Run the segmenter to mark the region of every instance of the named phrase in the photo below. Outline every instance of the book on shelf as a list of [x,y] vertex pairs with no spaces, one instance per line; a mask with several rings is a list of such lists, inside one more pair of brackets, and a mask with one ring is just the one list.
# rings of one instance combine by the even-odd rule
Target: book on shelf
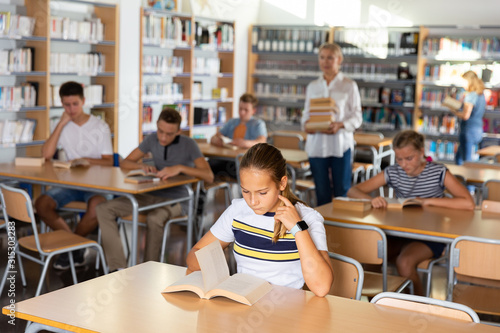
[[20,119],[18,120],[0,120],[0,143],[16,143],[29,142],[33,140],[34,132],[36,125],[36,119]]
[[63,168],[68,169],[78,167],[89,167],[90,165],[89,161],[83,158],[77,158],[79,159],[74,159],[69,161],[55,160],[52,161],[52,163],[53,167],[58,168]]
[[45,158],[43,157],[16,157],[15,160],[15,165],[18,166],[30,166],[39,167],[43,166],[45,162]]
[[446,96],[442,102],[441,105],[449,108],[453,110],[460,110],[462,106],[462,102],[461,102],[450,96]]
[[124,181],[128,183],[132,183],[137,184],[153,182],[159,182],[160,178],[157,176],[156,172],[146,172],[145,170],[141,169],[136,169],[128,172],[125,177]]
[[342,197],[336,197],[332,199],[333,208],[336,209],[346,210],[359,211],[363,212],[371,209],[371,200],[369,199],[361,199]]
[[195,252],[201,270],[187,275],[164,289],[162,293],[185,291],[189,291],[193,292],[203,299],[208,299],[219,296],[223,296],[235,301],[248,305],[252,305],[271,290],[272,286],[265,280],[248,274],[238,273],[230,276],[228,266],[221,246],[219,241],[215,241]]
[[422,206],[422,201],[421,201],[417,198],[385,198],[385,199],[387,203],[387,208],[390,209],[402,209],[403,207],[412,206]]

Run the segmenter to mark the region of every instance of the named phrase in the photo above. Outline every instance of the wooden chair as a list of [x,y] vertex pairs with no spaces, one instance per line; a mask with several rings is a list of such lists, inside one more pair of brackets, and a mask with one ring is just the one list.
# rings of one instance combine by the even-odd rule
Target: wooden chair
[[481,206],[481,208],[482,212],[498,214],[500,214],[500,201],[483,200]]
[[500,240],[489,239],[467,236],[462,236],[455,239],[452,243],[450,249],[450,258],[448,274],[447,300],[466,305],[473,309],[478,313],[494,315],[500,315],[500,264]]
[[500,180],[489,180],[483,183],[481,191],[483,200],[498,201],[500,201]]
[[296,132],[277,131],[272,133],[269,137],[269,142],[278,148],[295,149],[304,150],[305,140],[303,134]]
[[420,296],[397,293],[389,292],[384,292],[375,296],[370,303],[409,310],[411,311],[435,315],[463,321],[479,323],[480,321],[478,315],[469,307],[461,304]]
[[[100,245],[96,242],[66,231],[60,230],[39,234],[30,198],[25,191],[1,184],[0,185],[0,196],[3,206],[3,213],[7,224],[11,219],[20,222],[30,223],[32,228],[32,235],[20,238],[16,245],[15,250],[18,260],[18,264],[21,275],[23,286],[26,286],[26,282],[21,257],[26,258],[43,266],[39,282],[35,296],[39,296],[51,260],[54,256],[63,253],[69,253],[70,266],[74,284],[77,283],[75,268],[73,258],[72,251],[82,249],[93,247],[97,250],[103,263],[105,263],[103,251]],[[3,289],[9,269],[7,265],[0,287],[0,295]],[[28,252],[24,252],[23,249],[30,251],[37,252],[41,258],[34,257]],[[106,275],[108,272],[107,267],[103,264],[103,270]]]
[[380,229],[373,226],[349,224],[329,221],[325,221],[325,226],[329,251],[343,255],[354,259],[362,264],[381,265],[381,273],[368,271],[364,271],[364,281],[362,294],[371,298],[382,291],[391,291],[402,292],[407,286],[413,295],[413,285],[411,280],[399,276],[389,275],[387,272],[387,240],[384,232]]
[[334,281],[330,290],[329,294],[342,297],[358,300],[361,300],[364,278],[364,270],[359,262],[351,258],[335,253],[329,252],[330,259],[334,272]]

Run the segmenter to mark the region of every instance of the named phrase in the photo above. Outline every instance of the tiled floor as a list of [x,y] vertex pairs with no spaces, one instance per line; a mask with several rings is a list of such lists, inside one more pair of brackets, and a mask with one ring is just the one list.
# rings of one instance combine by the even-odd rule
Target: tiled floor
[[[17,302],[34,296],[38,282],[39,275],[41,270],[39,265],[33,263],[27,260],[23,260],[24,265],[27,278],[27,287],[23,288],[18,274],[15,284],[15,297],[9,297],[6,288],[0,297],[0,306],[6,306],[13,298]],[[185,265],[185,250],[184,246],[185,238],[185,230],[179,226],[174,226],[168,243],[167,256],[169,263],[180,265]],[[43,291],[44,292],[55,290],[67,286],[72,285],[72,280],[70,271],[58,271],[50,268]],[[446,281],[446,269],[443,267],[435,267],[433,274],[432,298],[445,299]],[[86,258],[88,264],[84,267],[77,269],[78,280],[81,281],[91,279],[103,273],[94,270],[95,257],[95,252],[91,251]],[[4,333],[17,332],[24,332],[26,321],[17,319],[15,321],[15,326],[8,323],[9,317],[0,314],[0,332]],[[215,205],[209,205],[209,209],[207,213],[208,220],[212,220],[220,214],[224,208],[224,199],[220,192],[217,196]],[[0,232],[0,273],[3,275],[7,258],[7,244],[5,232]],[[486,318],[487,320],[500,322],[499,318]],[[143,244],[144,234],[139,239],[139,244]]]

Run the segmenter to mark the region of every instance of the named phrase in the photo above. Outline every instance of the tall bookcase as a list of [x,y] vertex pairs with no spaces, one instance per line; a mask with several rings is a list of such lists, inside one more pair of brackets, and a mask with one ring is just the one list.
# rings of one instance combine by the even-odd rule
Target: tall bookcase
[[181,113],[183,120],[181,128],[186,135],[191,136],[203,135],[204,129],[219,126],[232,116],[234,105],[234,22],[221,21],[168,11],[149,8],[141,8],[140,71],[140,103],[142,110],[139,116],[139,137],[141,141],[143,136],[156,131],[156,120],[164,105],[168,105],[175,108]]
[[250,49],[248,69],[248,89],[256,94],[260,99],[259,112],[261,117],[268,121],[270,127],[297,129],[305,100],[305,89],[307,84],[321,75],[318,63],[318,48],[322,43],[335,41],[342,47],[344,56],[342,71],[357,82],[362,100],[364,120],[363,129],[391,132],[397,129],[410,127],[412,123],[412,112],[414,105],[417,57],[418,28],[370,28],[314,27],[252,26],[250,30]]
[[318,47],[324,42],[333,40],[333,29],[328,27],[306,26],[295,27],[291,26],[257,25],[249,27],[249,50],[248,63],[247,90],[257,96],[259,100],[257,115],[266,121],[268,127],[272,130],[285,129],[299,129],[301,113],[305,100],[305,89],[308,83],[320,75],[318,64]]
[[[41,146],[50,134],[50,128],[51,118],[57,118],[63,112],[63,108],[53,106],[53,99],[52,86],[57,86],[63,82],[73,80],[86,85],[103,85],[103,102],[85,106],[86,112],[90,112],[104,117],[110,128],[113,138],[113,147],[116,152],[118,144],[117,129],[118,71],[118,50],[119,20],[118,9],[116,5],[74,0],[25,0],[25,6],[9,5],[0,5],[1,10],[16,13],[36,19],[34,28],[33,36],[23,37],[12,35],[5,35],[0,37],[0,49],[31,48],[33,52],[33,68],[27,68],[22,71],[11,71],[0,73],[2,80],[2,86],[20,86],[30,82],[36,85],[37,99],[36,106],[1,109],[0,115],[1,119],[15,120],[24,119],[34,119],[36,123],[33,137],[33,141],[20,143],[2,143],[1,149],[15,148],[15,155],[41,156]],[[57,39],[53,34],[54,24],[53,18],[63,17],[78,22],[93,20],[100,20],[103,26],[103,38],[99,40],[79,37],[75,39],[65,36]],[[54,54],[75,54],[99,53],[105,57],[105,65],[99,72],[91,73],[86,73],[75,71],[54,70]]]
[[417,94],[416,117],[419,121],[416,128],[426,135],[427,153],[439,160],[454,161],[454,152],[458,144],[459,122],[451,112],[440,103],[445,96],[456,90],[458,97],[463,93],[463,83],[462,74],[469,70],[475,71],[484,82],[486,87],[487,109],[483,118],[484,130],[483,146],[492,143],[498,144],[500,137],[500,111],[499,104],[500,82],[500,27],[481,27],[430,26],[421,28],[417,83]]

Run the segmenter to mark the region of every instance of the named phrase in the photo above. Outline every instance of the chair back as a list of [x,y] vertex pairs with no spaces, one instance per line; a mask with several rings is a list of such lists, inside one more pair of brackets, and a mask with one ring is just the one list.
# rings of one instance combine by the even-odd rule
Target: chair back
[[360,263],[353,259],[336,253],[329,252],[330,259],[334,272],[334,281],[328,294],[353,299],[360,300],[362,293],[364,277],[364,271]]
[[453,273],[478,278],[496,280],[500,280],[500,265],[496,264],[500,261],[500,240],[493,240],[475,237],[466,236],[462,236],[455,239],[451,245],[450,254],[450,269],[449,273],[451,278],[449,281],[453,282]]
[[329,251],[343,255],[354,259],[364,264],[383,264],[386,254],[385,244],[387,244],[386,237],[384,233],[379,228],[371,226],[355,225],[337,222],[325,221],[325,226]]
[[480,323],[478,315],[469,307],[461,304],[420,296],[399,293],[387,292],[383,292],[372,298],[371,303],[398,308],[410,310],[410,311],[423,313],[440,316],[463,321]]
[[274,146],[278,148],[291,149],[295,149],[304,150],[304,136],[298,133],[288,132],[273,132],[270,137],[271,142]]
[[492,201],[499,201],[500,203],[500,180],[489,180],[485,182],[484,182],[482,186],[482,193],[483,199],[486,199]]
[[500,165],[500,152],[499,154],[495,154],[494,159],[495,163],[499,163]]
[[500,214],[500,201],[483,200],[481,206],[482,213],[483,212],[499,214]]

